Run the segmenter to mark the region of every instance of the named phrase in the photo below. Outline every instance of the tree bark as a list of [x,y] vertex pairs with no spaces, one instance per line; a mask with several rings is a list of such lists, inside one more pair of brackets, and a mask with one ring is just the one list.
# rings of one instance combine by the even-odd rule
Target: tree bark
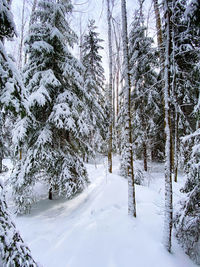
[[171,253],[171,247],[172,225],[173,212],[172,197],[172,180],[171,157],[171,142],[172,144],[171,135],[171,129],[170,106],[170,93],[171,89],[170,78],[171,73],[170,72],[170,60],[172,43],[171,32],[171,20],[170,22],[171,14],[171,0],[165,0],[164,3],[165,28],[166,35],[165,46],[165,59],[164,78],[165,84],[164,89],[164,93],[165,125],[165,201],[164,236],[164,244],[167,250]]
[[163,44],[163,40],[162,31],[161,22],[160,13],[159,9],[158,0],[153,0],[154,7],[154,11],[156,19],[156,24],[157,36],[157,40],[159,52],[160,59],[161,69],[163,69],[164,61],[164,53],[163,48],[164,50]]
[[147,171],[147,148],[145,140],[143,143],[143,153],[144,167],[144,171]]
[[176,112],[175,117],[175,133],[174,148],[174,182],[177,182],[178,172],[178,154],[179,140],[178,131],[179,115],[177,110],[174,112]]
[[49,192],[49,197],[48,195],[49,200],[53,200],[52,187],[50,187]]
[[3,154],[2,145],[0,142],[0,173],[4,172],[3,171],[3,162],[2,164],[3,160]]
[[19,52],[18,63],[18,67],[21,71],[22,67],[22,63],[23,53],[24,37],[25,23],[26,23],[25,20],[25,2],[27,1],[23,0],[22,14],[21,25],[21,33],[20,37]]
[[111,21],[111,15],[110,4],[110,0],[107,0],[107,13],[108,31],[108,36],[109,54],[109,95],[109,110],[110,114],[109,125],[109,131],[108,150],[108,170],[111,174],[112,172],[112,133],[113,129],[112,124],[113,124],[113,120],[112,115],[113,117],[112,104],[112,87],[113,89],[112,80],[113,82],[112,73],[112,40]]
[[127,164],[128,184],[128,211],[129,215],[136,217],[136,211],[135,190],[134,179],[133,158],[133,146],[132,137],[131,116],[131,91],[130,78],[129,67],[128,46],[127,21],[126,6],[126,2],[125,0],[121,0],[122,22],[122,34],[123,48],[124,68],[124,72],[125,89],[124,87],[125,93],[125,107],[126,129],[125,127],[126,135],[126,156],[128,160]]

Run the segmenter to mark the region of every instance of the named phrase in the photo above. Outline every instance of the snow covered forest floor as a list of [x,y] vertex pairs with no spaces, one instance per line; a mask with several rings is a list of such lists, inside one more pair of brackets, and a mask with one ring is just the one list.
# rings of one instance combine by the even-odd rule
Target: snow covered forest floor
[[[118,156],[113,159],[113,174],[107,173],[106,158],[102,159],[96,164],[87,164],[87,168],[91,182],[86,190],[76,197],[69,201],[59,199],[51,201],[47,199],[47,192],[44,185],[38,185],[36,189],[39,195],[44,197],[32,207],[31,214],[14,218],[16,225],[25,241],[31,250],[34,259],[44,267],[146,267],[192,267],[196,266],[184,253],[177,243],[175,237],[173,237],[173,253],[169,254],[162,245],[164,206],[164,164],[152,163],[149,166],[149,171],[146,178],[144,187],[136,185],[137,219],[130,218],[127,214],[127,181],[122,177],[118,175],[120,163]],[[180,189],[184,183],[184,178],[180,172],[178,178],[178,183],[173,183],[174,197],[174,210],[176,210],[177,203],[181,196]],[[7,196],[11,210],[12,208],[11,193],[8,188]],[[9,175],[8,171],[1,178],[6,179]],[[4,165],[9,165],[9,161],[4,161]]]

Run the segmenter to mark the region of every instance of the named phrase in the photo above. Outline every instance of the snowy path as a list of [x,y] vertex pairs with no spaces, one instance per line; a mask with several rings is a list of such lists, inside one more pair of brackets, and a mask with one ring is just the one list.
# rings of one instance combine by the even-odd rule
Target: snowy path
[[63,201],[57,200],[53,201],[45,200],[39,202],[33,209],[31,215],[18,217],[16,219],[16,223],[23,237],[31,249],[33,256],[44,267],[193,267],[195,266],[174,242],[173,246],[174,254],[168,254],[162,246],[163,198],[163,176],[160,170],[152,169],[150,187],[136,186],[137,210],[137,219],[130,218],[127,214],[127,181],[123,178],[117,175],[117,171],[119,164],[118,159],[114,160],[113,174],[106,174],[105,165],[103,164],[98,165],[96,169],[94,165],[88,165],[88,170],[91,183],[87,189],[77,197],[69,201]]

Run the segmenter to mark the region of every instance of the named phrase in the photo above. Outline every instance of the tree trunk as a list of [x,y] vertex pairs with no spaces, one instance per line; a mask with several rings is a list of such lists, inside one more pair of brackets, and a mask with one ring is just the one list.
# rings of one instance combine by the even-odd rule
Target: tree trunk
[[147,171],[147,148],[145,140],[143,143],[143,153],[144,167],[144,171]]
[[3,153],[1,143],[0,146],[0,173],[4,172],[3,171],[3,163],[2,165],[3,159]]
[[2,119],[3,121],[2,116],[2,112],[0,112],[0,174],[3,170],[3,163],[2,165],[3,157],[3,140],[2,129],[3,131],[2,127],[3,129],[3,124]]
[[171,157],[171,142],[172,144],[171,135],[171,129],[170,106],[170,93],[171,89],[170,80],[170,60],[172,43],[171,34],[171,23],[170,19],[171,15],[171,0],[165,0],[164,2],[165,30],[166,34],[165,47],[165,62],[164,77],[165,85],[164,89],[164,93],[165,125],[165,208],[164,231],[164,244],[167,250],[171,253],[171,245],[172,223],[173,213],[172,196],[172,180]]
[[135,190],[134,179],[133,158],[133,150],[132,137],[131,116],[131,91],[130,80],[129,67],[128,46],[127,21],[126,6],[126,2],[125,0],[121,0],[122,22],[122,34],[123,48],[124,68],[124,72],[125,89],[124,87],[125,93],[125,107],[126,129],[125,127],[126,135],[126,156],[128,160],[127,164],[128,184],[128,211],[129,215],[136,217],[136,211]]
[[175,133],[174,148],[174,182],[177,182],[178,170],[178,147],[179,143],[178,128],[179,119],[179,115],[177,110],[175,110],[176,114],[175,115]]
[[21,33],[20,37],[19,52],[18,63],[18,67],[21,71],[22,67],[22,63],[23,53],[24,37],[25,23],[26,23],[25,20],[25,2],[27,1],[23,0],[22,14],[21,27]]
[[163,69],[164,61],[164,54],[163,49],[164,51],[163,42],[162,30],[161,23],[160,13],[159,9],[158,0],[153,0],[154,7],[154,11],[156,20],[157,39],[158,46],[160,59],[161,69]]
[[[177,182],[178,168],[178,155],[179,137],[178,131],[179,117],[178,102],[177,100],[178,98],[176,90],[177,90],[176,81],[177,73],[175,59],[175,35],[174,37],[175,31],[175,26],[173,22],[172,25],[172,42],[173,46],[172,51],[172,75],[172,90],[173,98],[172,96],[174,108],[175,113],[175,117],[174,126],[175,126],[174,133],[174,154],[172,154],[173,158],[173,165],[174,181]],[[174,1],[173,2],[174,4]]]
[[49,192],[49,197],[48,195],[49,200],[53,200],[52,187],[50,187]]
[[112,119],[113,114],[112,107],[112,87],[113,89],[112,83],[113,79],[112,78],[112,40],[111,21],[111,15],[110,4],[110,0],[107,0],[107,13],[108,31],[108,36],[109,54],[109,110],[110,114],[109,127],[109,131],[108,150],[108,170],[111,174],[112,172],[112,135],[113,127],[112,128],[113,121],[113,117]]

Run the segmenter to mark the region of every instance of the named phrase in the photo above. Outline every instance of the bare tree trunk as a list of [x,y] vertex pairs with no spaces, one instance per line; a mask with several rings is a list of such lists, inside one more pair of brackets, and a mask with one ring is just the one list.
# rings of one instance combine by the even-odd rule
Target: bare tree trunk
[[[115,128],[115,107],[116,109],[115,104],[115,102],[116,98],[115,100],[116,95],[115,90],[115,75],[113,75],[113,79],[112,86],[113,87],[112,94],[112,110],[113,114],[112,112],[113,122],[113,131]],[[116,73],[116,68],[114,68],[113,72]]]
[[162,31],[161,22],[160,13],[159,9],[158,0],[153,0],[154,7],[154,11],[156,19],[156,24],[157,36],[158,50],[159,48],[160,60],[161,65],[163,68],[164,60],[164,53],[163,40]]
[[144,171],[147,171],[147,148],[146,141],[144,141],[143,144],[143,153],[144,167]]
[[172,201],[172,180],[171,157],[171,142],[172,144],[171,135],[171,129],[170,106],[170,93],[171,89],[170,80],[170,58],[172,45],[171,30],[171,23],[170,19],[171,15],[171,0],[165,0],[164,2],[165,30],[166,34],[165,47],[165,65],[164,78],[165,84],[164,91],[165,125],[165,182],[165,208],[164,231],[164,244],[167,250],[171,253],[171,247],[172,225],[173,208]]
[[3,145],[1,141],[0,142],[0,173],[2,173],[3,169],[3,162],[2,164],[3,160]]
[[[154,5],[154,9],[156,20],[157,38],[158,47],[160,56],[160,62],[161,74],[163,74],[164,74],[165,70],[164,64],[166,59],[164,53],[164,48],[162,31],[160,14],[158,0],[153,0]],[[171,122],[171,118],[170,108],[168,111],[169,118],[170,136],[170,166],[171,172],[174,168],[174,157],[173,142],[172,127]],[[165,86],[163,83],[163,87]],[[165,109],[164,107],[164,111],[165,113]],[[162,75],[163,78],[164,75]],[[170,91],[169,92],[170,94]]]
[[[121,29],[119,29],[118,25],[113,19],[112,21],[115,45],[116,53],[115,72],[115,76],[116,80],[115,81],[116,85],[115,98],[116,98],[115,105],[115,112],[116,118],[118,118],[119,110],[119,92],[120,78],[121,62],[120,58],[121,44]],[[119,137],[119,129],[117,129],[116,133],[116,137],[117,143],[116,141],[118,152],[119,150],[120,145],[119,142],[120,138]]]
[[[174,135],[174,144],[173,165],[174,181],[177,182],[178,170],[178,157],[179,139],[178,128],[179,120],[179,116],[178,105],[176,87],[176,72],[175,55],[175,38],[174,36],[175,30],[174,26],[175,27],[174,23],[172,23],[172,42],[173,46],[172,50],[172,75],[172,86],[173,102],[175,113],[175,119],[174,126],[175,124]],[[173,3],[174,5],[174,0]],[[173,18],[172,19],[173,21]]]
[[49,191],[49,195],[48,196],[49,200],[53,200],[52,187],[50,187]]
[[24,37],[24,33],[26,21],[25,20],[25,2],[27,1],[23,0],[22,14],[21,27],[20,41],[19,48],[18,64],[18,68],[21,69],[22,69],[22,63],[23,53]]
[[175,117],[175,132],[174,147],[174,182],[177,182],[178,172],[178,154],[179,140],[178,129],[179,119],[179,115],[177,110],[174,112],[176,112]]
[[125,107],[126,129],[125,127],[126,135],[126,156],[128,160],[127,164],[128,182],[128,211],[129,215],[136,217],[136,211],[135,190],[134,179],[133,158],[133,150],[132,145],[133,147],[132,137],[131,116],[131,91],[130,78],[129,67],[128,46],[127,21],[126,6],[126,2],[125,0],[121,0],[122,23],[122,32],[123,50],[124,66],[124,70],[125,92]]
[[3,163],[2,165],[3,157],[3,136],[2,132],[3,124],[2,112],[0,112],[0,174],[3,170]]
[[111,21],[111,15],[110,4],[110,0],[107,0],[107,13],[108,31],[108,36],[109,54],[109,95],[109,110],[110,114],[109,127],[109,131],[108,150],[108,170],[111,174],[112,172],[112,133],[113,129],[112,127],[113,121],[112,114],[113,116],[112,107],[112,87],[113,89],[112,80],[113,82],[112,75],[112,40]]

